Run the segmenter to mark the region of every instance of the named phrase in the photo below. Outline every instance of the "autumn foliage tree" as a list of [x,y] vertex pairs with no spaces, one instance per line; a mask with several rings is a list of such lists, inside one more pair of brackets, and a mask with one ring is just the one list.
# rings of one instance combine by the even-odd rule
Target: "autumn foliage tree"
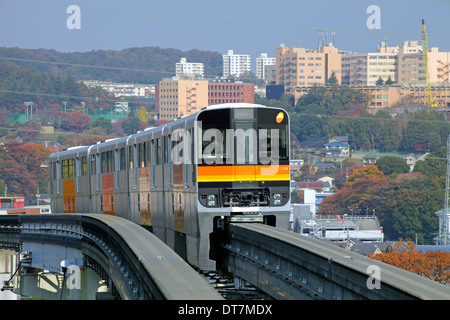
[[400,238],[400,241],[395,243],[391,250],[382,254],[369,255],[370,258],[381,261],[399,268],[413,272],[444,284],[450,284],[450,253],[440,250],[423,252],[423,249],[417,250],[415,243],[412,241],[403,241]]
[[381,190],[383,186],[387,184],[387,180],[382,172],[374,165],[368,165],[364,167],[354,168],[353,172],[344,183],[344,187],[332,196],[327,197],[323,200],[319,214],[337,214],[341,215],[350,213],[349,207],[372,208],[379,203],[379,196],[383,193]]
[[41,193],[47,193],[49,182],[49,169],[46,161],[52,152],[50,149],[40,144],[32,143],[27,143],[12,142],[3,144],[0,150],[0,179],[3,180],[8,187],[8,195],[24,196],[28,199],[34,198],[39,187]]

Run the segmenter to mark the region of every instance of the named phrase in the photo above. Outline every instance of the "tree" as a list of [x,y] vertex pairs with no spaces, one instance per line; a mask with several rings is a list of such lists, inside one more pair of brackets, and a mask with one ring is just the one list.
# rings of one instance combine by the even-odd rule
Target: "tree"
[[383,173],[378,169],[376,165],[370,164],[372,165],[363,166],[365,167],[355,169],[344,184],[344,186],[348,187],[358,182],[368,180],[373,178],[376,179],[385,179],[385,177]]
[[389,75],[387,80],[385,81],[385,85],[390,85],[394,84],[394,81],[392,80],[390,75]]
[[384,85],[384,82],[382,78],[381,79],[381,75],[376,82],[376,85]]
[[332,71],[332,72],[329,78],[328,77],[327,85],[339,85],[338,80],[334,71]]
[[111,120],[107,119],[106,119],[103,117],[99,117],[92,123],[92,127],[95,128],[101,128],[106,132],[104,133],[110,134],[111,132],[112,127]]
[[450,253],[440,250],[423,252],[423,250],[418,250],[414,242],[410,241],[404,241],[401,238],[400,241],[395,243],[389,251],[381,254],[369,255],[370,258],[387,263],[396,267],[404,269],[436,281],[446,285],[450,283]]
[[141,107],[140,107],[137,113],[137,116],[140,121],[146,123],[148,120],[148,114],[144,106],[143,106]]
[[83,113],[77,112],[68,112],[70,113],[65,113],[64,118],[64,119],[61,124],[61,128],[65,130],[70,131],[81,132],[87,128],[87,127],[93,120],[91,116]]
[[442,147],[426,156],[424,160],[417,161],[414,167],[414,172],[418,172],[430,177],[438,177],[446,175],[446,166],[447,149],[446,147]]
[[128,134],[126,135],[132,134],[138,131],[140,127],[140,120],[136,117],[128,117],[123,119],[121,123],[123,129],[125,134]]
[[375,209],[377,210],[384,211],[384,205],[387,203],[381,199],[385,198],[389,199],[390,195],[388,194],[391,190],[385,186],[389,183],[380,170],[374,165],[368,165],[364,167],[355,167],[349,177],[344,183],[344,187],[331,196],[325,198],[321,204],[319,214],[327,214],[331,212],[333,214],[342,214],[349,213],[349,208],[355,207]]
[[398,157],[389,156],[386,156],[379,158],[376,163],[376,165],[380,171],[382,171],[385,176],[392,175],[390,174],[397,173],[405,173],[409,171],[409,167],[404,160]]

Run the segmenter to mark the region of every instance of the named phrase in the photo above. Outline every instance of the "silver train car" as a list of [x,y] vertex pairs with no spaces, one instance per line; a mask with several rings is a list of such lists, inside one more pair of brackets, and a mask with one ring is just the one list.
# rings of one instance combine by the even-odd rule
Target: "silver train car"
[[205,270],[215,270],[215,261],[211,259],[210,246],[210,234],[231,222],[259,222],[285,229],[289,228],[290,202],[289,134],[289,116],[284,110],[260,105],[242,103],[210,106],[195,114],[185,116],[160,127],[150,128],[125,137],[98,142],[94,145],[70,148],[50,156],[51,208],[53,213],[99,213],[119,216],[146,227],[195,267]]

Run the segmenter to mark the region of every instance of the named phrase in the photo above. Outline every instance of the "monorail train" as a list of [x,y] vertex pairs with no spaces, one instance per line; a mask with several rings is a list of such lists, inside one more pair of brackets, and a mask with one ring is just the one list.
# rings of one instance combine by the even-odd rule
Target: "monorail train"
[[239,103],[210,106],[194,114],[185,116],[159,127],[149,128],[126,137],[107,140],[90,146],[76,147],[50,155],[51,204],[53,213],[100,213],[120,216],[148,228],[156,235],[190,263],[204,270],[215,270],[215,262],[210,257],[210,234],[217,228],[221,228],[228,222],[260,222],[288,230],[290,210],[289,117],[284,110],[260,105]]

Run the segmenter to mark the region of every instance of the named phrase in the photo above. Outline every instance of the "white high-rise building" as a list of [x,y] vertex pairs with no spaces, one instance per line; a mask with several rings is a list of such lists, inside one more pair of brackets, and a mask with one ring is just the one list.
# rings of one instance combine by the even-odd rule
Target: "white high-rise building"
[[239,77],[245,73],[250,72],[251,68],[251,64],[250,55],[240,54],[234,54],[233,50],[228,50],[227,54],[223,55],[223,76],[226,77],[233,75]]
[[261,53],[259,57],[257,58],[256,59],[256,77],[260,79],[265,79],[265,66],[268,65],[275,65],[276,63],[276,58],[267,56],[267,53]]
[[176,64],[176,75],[179,76],[182,74],[190,74],[198,76],[202,78],[204,77],[204,64],[202,63],[195,63],[187,62],[186,58],[181,58],[180,62]]

